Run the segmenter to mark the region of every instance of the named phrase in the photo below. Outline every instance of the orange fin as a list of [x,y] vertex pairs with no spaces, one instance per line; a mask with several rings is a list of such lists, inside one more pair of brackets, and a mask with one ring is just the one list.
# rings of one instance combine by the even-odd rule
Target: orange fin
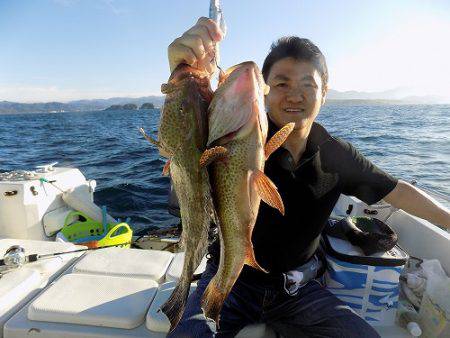
[[204,167],[208,165],[218,158],[225,156],[228,152],[228,151],[225,147],[221,146],[217,146],[209,149],[205,150],[201,156],[200,161],[200,167]]
[[292,122],[287,124],[283,127],[271,137],[271,139],[266,143],[265,148],[265,155],[266,159],[277,149],[283,144],[293,130],[296,124]]
[[272,207],[280,211],[281,214],[284,215],[285,211],[283,202],[281,197],[277,190],[275,185],[263,172],[259,170],[255,170],[252,174],[252,180],[254,183],[259,196],[260,196],[263,201]]
[[245,261],[245,264],[250,266],[265,273],[268,273],[268,271],[259,265],[255,257],[253,247],[251,242],[247,245]]
[[163,176],[167,176],[169,174],[170,170],[170,165],[171,161],[169,158],[165,164],[163,168],[162,173]]

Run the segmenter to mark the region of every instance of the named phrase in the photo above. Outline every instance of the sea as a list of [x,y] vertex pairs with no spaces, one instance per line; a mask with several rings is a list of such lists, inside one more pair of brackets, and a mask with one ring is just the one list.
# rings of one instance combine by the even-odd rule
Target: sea
[[[156,135],[159,122],[160,110],[147,110],[73,112],[0,115],[0,172],[16,170],[33,170],[36,165],[58,162],[58,166],[76,167],[89,179],[95,179],[98,184],[93,198],[98,205],[105,205],[112,216],[118,218],[131,218],[130,222],[136,233],[143,233],[149,230],[175,225],[180,221],[167,212],[169,185],[169,178],[162,176],[162,169],[165,162],[156,149],[142,137],[138,130],[141,126],[150,134]],[[419,186],[450,197],[450,105],[330,105],[323,106],[317,120],[332,134],[350,142],[377,166],[396,177],[410,182],[415,180]],[[450,202],[441,201],[445,206],[450,207]]]

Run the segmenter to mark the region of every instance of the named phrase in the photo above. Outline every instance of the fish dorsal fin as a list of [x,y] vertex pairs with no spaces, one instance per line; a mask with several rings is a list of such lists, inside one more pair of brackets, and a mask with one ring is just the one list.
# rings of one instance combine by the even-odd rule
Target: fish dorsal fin
[[284,205],[281,197],[277,190],[275,184],[260,170],[257,169],[252,172],[251,177],[252,182],[254,185],[258,194],[262,200],[270,206],[280,211],[281,214],[284,215],[285,211]]
[[172,160],[168,159],[163,168],[162,173],[163,176],[167,176],[169,174],[170,170],[170,165],[171,161]]
[[200,161],[200,166],[203,167],[207,166],[215,160],[221,157],[224,157],[228,152],[228,150],[224,147],[220,146],[216,146],[205,150],[201,156]]
[[284,143],[290,134],[293,130],[296,124],[292,122],[287,124],[273,135],[270,140],[266,143],[265,148],[265,155],[266,159],[277,149]]

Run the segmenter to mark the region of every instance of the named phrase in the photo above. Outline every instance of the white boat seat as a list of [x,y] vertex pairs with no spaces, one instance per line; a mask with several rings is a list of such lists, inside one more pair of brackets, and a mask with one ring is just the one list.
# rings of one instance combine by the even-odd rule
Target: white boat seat
[[[176,282],[172,281],[160,285],[146,317],[146,325],[147,329],[154,332],[167,333],[170,327],[170,324],[168,319],[163,312],[158,312],[159,309],[169,297],[173,291],[176,284]],[[250,325],[244,328],[238,333],[237,338],[275,338],[276,336],[274,331],[264,324],[256,324],[254,325]],[[196,287],[196,284],[191,284],[190,293],[194,291]]]
[[[182,272],[185,254],[184,252],[180,252],[175,254],[173,259],[167,271],[165,280],[168,282],[171,281],[178,281],[180,277]],[[200,263],[200,264],[194,273],[194,274],[198,274],[202,273],[205,269],[207,260],[205,256]]]
[[[83,253],[79,253],[67,254],[52,258],[39,260],[35,262],[25,264],[23,267],[7,272],[0,278],[0,328],[2,328],[6,322],[14,314],[22,307],[43,288],[63,271],[66,267],[72,263],[74,259]],[[25,249],[25,255],[34,254],[46,254],[58,252],[65,252],[83,248],[82,246],[76,246],[71,243],[62,243],[48,242],[33,240],[2,238],[0,241],[0,258],[12,245],[18,245]],[[0,331],[0,338],[4,336],[1,329]]]
[[144,322],[147,310],[155,295],[158,286],[156,282],[148,279],[80,274],[69,274],[62,277],[32,302],[28,309],[28,316],[30,320],[61,323],[102,326],[114,328],[132,329],[137,327]]
[[32,291],[38,288],[42,283],[42,278],[39,272],[33,269],[25,268],[17,269],[5,274],[1,277],[0,290],[0,309],[5,309],[10,307],[14,304],[19,300],[24,298]]
[[118,276],[151,279],[161,283],[173,257],[173,253],[164,251],[132,249],[127,249],[113,247],[95,251],[82,258],[73,268],[73,272],[79,273],[114,276]]

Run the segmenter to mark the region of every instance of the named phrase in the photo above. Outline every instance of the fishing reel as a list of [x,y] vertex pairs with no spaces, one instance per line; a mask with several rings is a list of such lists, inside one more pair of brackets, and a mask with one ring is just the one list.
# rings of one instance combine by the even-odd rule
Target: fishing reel
[[0,259],[0,279],[2,273],[8,272],[11,270],[16,269],[21,267],[27,263],[36,262],[40,257],[38,254],[33,254],[26,256],[24,248],[18,245],[14,245],[7,249],[4,255],[3,259]]
[[12,269],[21,267],[23,265],[27,262],[27,257],[26,257],[24,248],[18,245],[14,245],[9,248],[6,251],[4,255],[3,259],[0,259],[0,268]]

